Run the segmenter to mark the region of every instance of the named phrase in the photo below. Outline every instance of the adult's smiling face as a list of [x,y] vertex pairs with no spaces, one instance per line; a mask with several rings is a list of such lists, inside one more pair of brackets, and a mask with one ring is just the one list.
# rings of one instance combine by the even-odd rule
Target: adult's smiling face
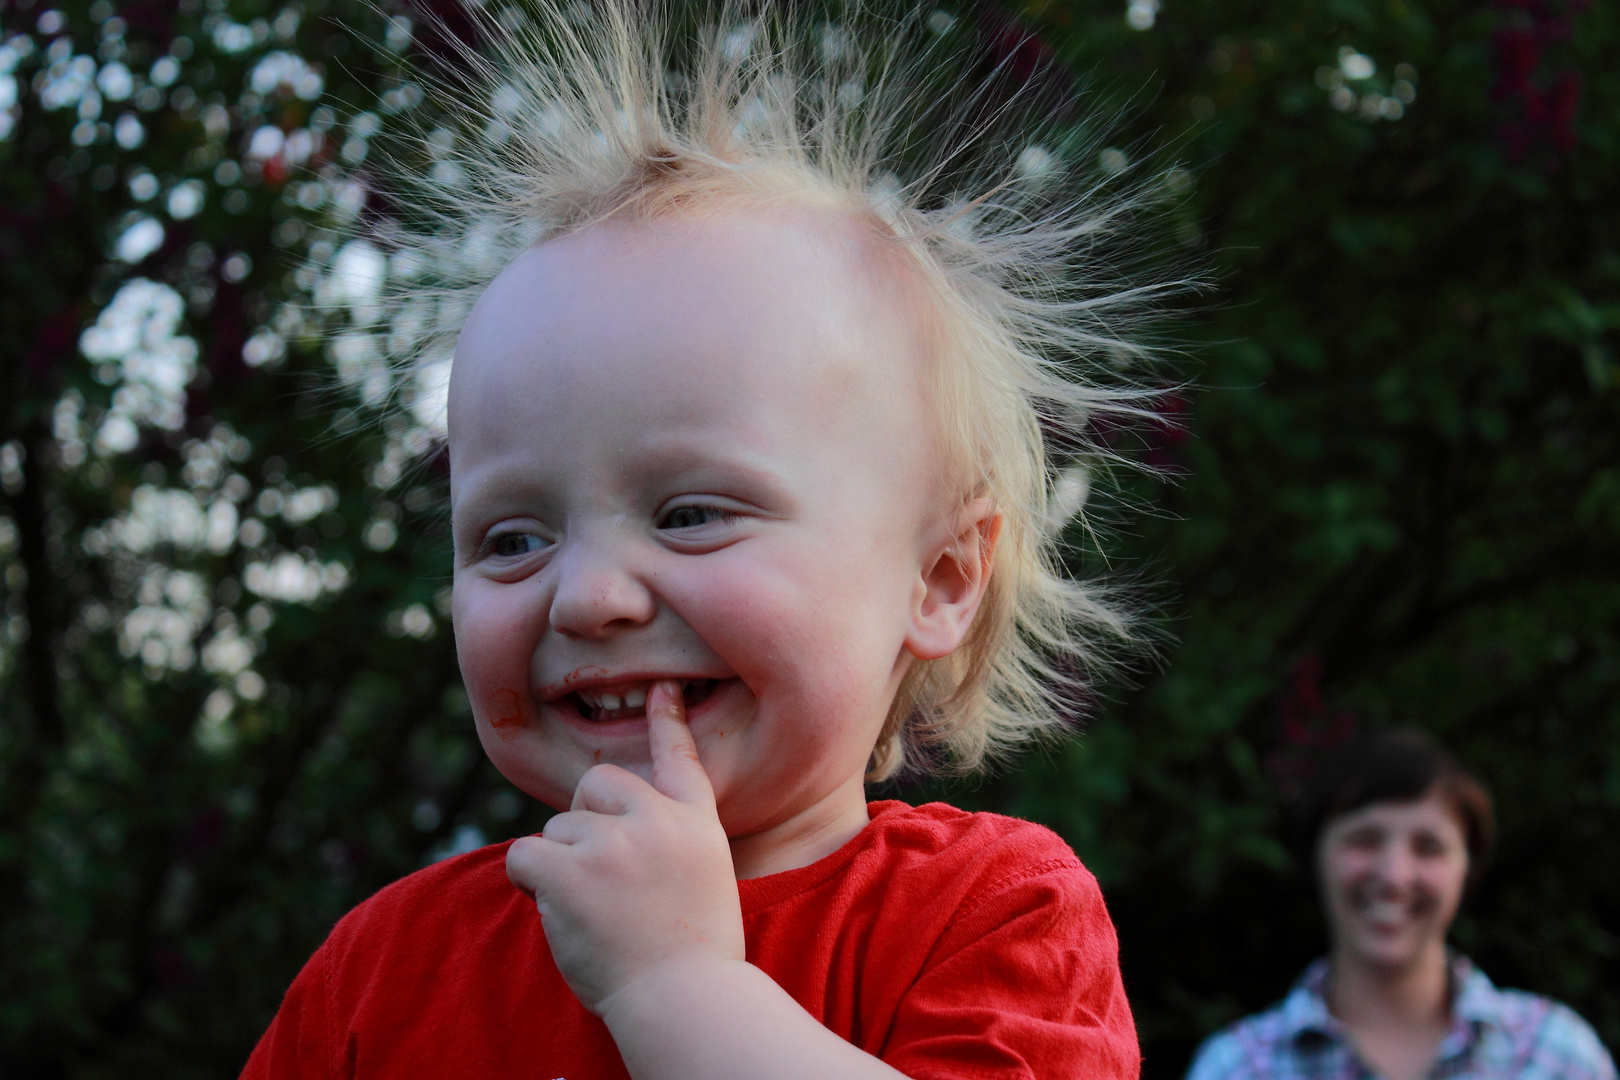
[[1469,857],[1464,828],[1456,812],[1440,792],[1432,792],[1417,800],[1376,802],[1333,819],[1324,827],[1318,846],[1318,876],[1333,943],[1336,963],[1353,963],[1388,973],[1410,968],[1444,947],[1444,937],[1456,914],[1468,877]]

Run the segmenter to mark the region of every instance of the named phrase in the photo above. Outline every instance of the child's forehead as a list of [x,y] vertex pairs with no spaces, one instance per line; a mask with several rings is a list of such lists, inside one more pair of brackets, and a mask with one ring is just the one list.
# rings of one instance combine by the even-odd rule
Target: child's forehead
[[549,397],[583,393],[642,396],[647,382],[696,380],[737,399],[811,395],[838,399],[843,407],[860,407],[864,397],[921,382],[921,334],[914,286],[903,279],[867,223],[850,213],[794,207],[771,211],[712,213],[636,221],[611,221],[531,247],[502,272],[476,304],[458,347],[451,388],[452,436],[455,413],[512,405],[515,385],[545,379]]

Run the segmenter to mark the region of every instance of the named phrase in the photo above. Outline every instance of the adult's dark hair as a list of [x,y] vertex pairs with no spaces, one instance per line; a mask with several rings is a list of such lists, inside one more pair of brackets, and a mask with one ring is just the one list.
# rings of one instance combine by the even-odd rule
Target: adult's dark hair
[[1428,734],[1412,729],[1390,729],[1361,735],[1324,757],[1305,786],[1296,808],[1296,854],[1307,873],[1314,875],[1317,846],[1324,828],[1335,819],[1377,802],[1414,802],[1436,793],[1448,804],[1463,828],[1469,858],[1468,887],[1472,888],[1483,871],[1496,835],[1491,798],[1482,784]]

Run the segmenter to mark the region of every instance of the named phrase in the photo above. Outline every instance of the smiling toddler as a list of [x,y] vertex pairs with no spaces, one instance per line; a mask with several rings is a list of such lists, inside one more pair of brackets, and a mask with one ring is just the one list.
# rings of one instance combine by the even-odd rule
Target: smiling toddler
[[[910,23],[891,24],[878,53],[855,51],[848,27],[823,27],[810,47],[766,20],[702,34],[684,55],[656,18],[613,4],[583,21],[545,8],[536,29],[497,36],[500,59],[478,62],[502,137],[461,161],[471,196],[401,243],[441,279],[406,288],[433,291],[443,323],[420,334],[421,356],[455,338],[448,407],[457,653],[484,750],[514,785],[560,811],[539,834],[446,860],[385,889],[341,921],[295,982],[245,1075],[596,1078],[1133,1077],[1140,1063],[1111,924],[1095,881],[1052,832],[1008,817],[866,799],[866,785],[906,768],[969,771],[1061,725],[1101,639],[1126,633],[1117,613],[1056,571],[1058,469],[1085,466],[1087,421],[1140,399],[1085,380],[1098,355],[1129,356],[1113,320],[1126,303],[1082,273],[1111,217],[1071,199],[1056,155],[985,135],[983,123],[1019,110],[931,98],[927,48],[899,65]],[[494,277],[467,270],[474,240]],[[1007,167],[971,167],[974,153]]]

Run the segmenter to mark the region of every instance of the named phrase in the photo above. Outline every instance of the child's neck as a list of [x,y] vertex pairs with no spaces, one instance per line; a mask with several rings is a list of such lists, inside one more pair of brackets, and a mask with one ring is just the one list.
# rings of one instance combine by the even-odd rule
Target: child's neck
[[863,779],[856,776],[813,805],[776,824],[754,833],[733,837],[730,843],[736,876],[739,880],[761,877],[807,866],[835,852],[860,832],[869,821]]

